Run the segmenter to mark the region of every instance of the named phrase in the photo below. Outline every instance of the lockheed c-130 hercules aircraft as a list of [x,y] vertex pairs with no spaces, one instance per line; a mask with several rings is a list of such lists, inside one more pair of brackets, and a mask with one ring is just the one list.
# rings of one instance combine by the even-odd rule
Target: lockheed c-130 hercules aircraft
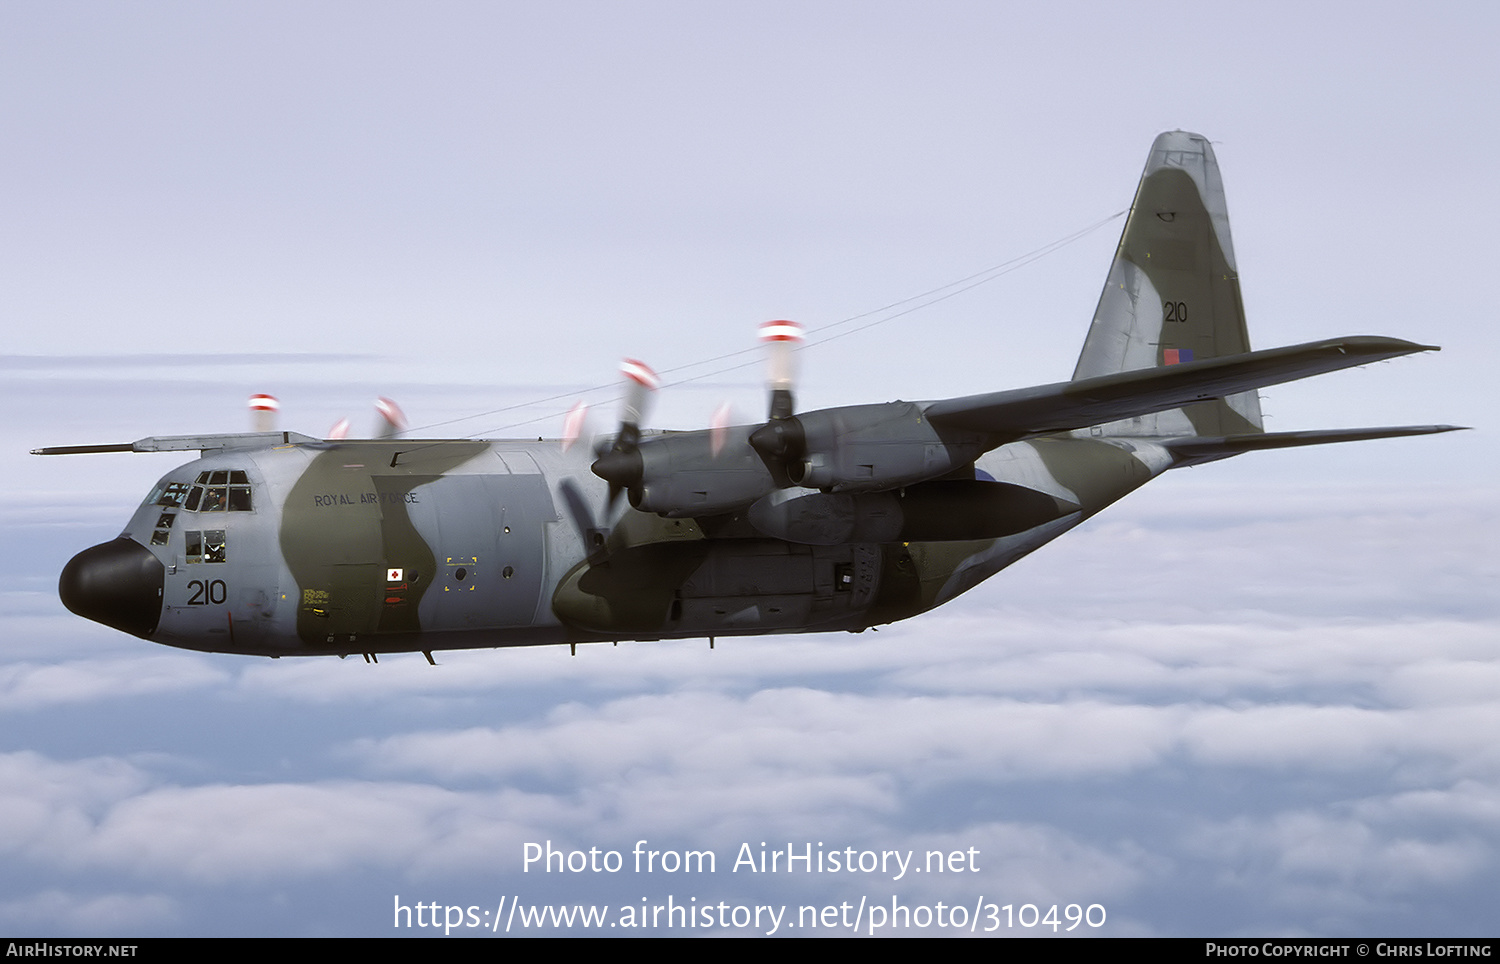
[[1167,470],[1258,450],[1450,431],[1439,425],[1266,433],[1256,389],[1436,347],[1376,335],[1345,337],[1268,350],[1250,351],[1222,182],[1210,143],[1200,135],[1177,131],[1156,138],[1073,376],[1065,382],[927,402],[895,401],[797,413],[791,373],[797,326],[779,321],[762,327],[773,357],[769,417],[760,425],[642,434],[640,421],[655,378],[645,366],[627,361],[624,413],[616,436],[591,452],[572,419],[563,442],[314,438],[262,425],[252,433],[146,438],[128,444],[38,449],[37,453],[200,451],[201,457],[165,475],[118,538],[78,553],[62,571],[59,595],[72,612],[136,636],[187,649],[272,656],[422,652],[446,649],[863,629],[917,615],[951,600]]

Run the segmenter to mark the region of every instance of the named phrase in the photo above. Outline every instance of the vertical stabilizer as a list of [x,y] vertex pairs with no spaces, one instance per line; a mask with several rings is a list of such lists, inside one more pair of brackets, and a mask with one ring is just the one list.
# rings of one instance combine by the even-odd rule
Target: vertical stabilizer
[[[1222,181],[1212,147],[1202,135],[1174,130],[1158,136],[1152,146],[1127,222],[1073,377],[1079,379],[1239,354],[1250,350]],[[1139,436],[1229,436],[1263,431],[1257,393],[1248,392],[1219,400],[1201,402],[1182,408],[1107,424],[1092,430],[1095,434]]]

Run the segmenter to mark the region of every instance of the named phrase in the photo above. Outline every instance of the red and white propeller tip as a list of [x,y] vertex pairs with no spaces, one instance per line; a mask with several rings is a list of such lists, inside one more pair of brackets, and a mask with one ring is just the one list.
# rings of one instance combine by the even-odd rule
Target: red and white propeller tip
[[378,397],[375,402],[375,406],[378,418],[377,425],[377,437],[382,438],[392,438],[406,429],[408,423],[405,415],[397,403],[386,397]]
[[570,409],[565,418],[562,440],[562,451],[568,451],[578,440],[582,436],[586,424],[589,405],[583,401],[579,401]]
[[638,426],[643,422],[650,394],[660,388],[660,379],[650,367],[641,361],[627,358],[621,362],[620,371],[626,378],[626,390],[622,405],[622,423]]
[[268,394],[258,393],[250,396],[248,400],[248,405],[251,415],[252,432],[270,432],[275,430],[279,405],[278,399]]
[[779,341],[800,342],[804,340],[804,330],[801,325],[796,322],[788,320],[774,320],[765,322],[760,325],[759,336],[764,341],[770,342]]
[[619,371],[632,381],[651,391],[657,390],[660,386],[659,376],[647,365],[643,362],[627,358],[622,360]]

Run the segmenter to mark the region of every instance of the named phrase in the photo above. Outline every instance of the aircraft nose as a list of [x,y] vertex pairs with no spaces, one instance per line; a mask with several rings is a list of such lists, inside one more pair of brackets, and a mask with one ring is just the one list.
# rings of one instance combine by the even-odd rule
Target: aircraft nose
[[164,567],[146,547],[124,537],[84,550],[70,560],[62,572],[59,583],[59,595],[65,606],[75,614],[140,637],[149,637],[156,629],[161,613]]

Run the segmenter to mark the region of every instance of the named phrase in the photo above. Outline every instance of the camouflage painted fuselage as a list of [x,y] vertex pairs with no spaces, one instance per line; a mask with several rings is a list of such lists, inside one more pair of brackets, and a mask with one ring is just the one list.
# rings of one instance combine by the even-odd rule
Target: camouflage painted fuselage
[[[278,656],[413,651],[591,641],[857,630],[917,615],[953,598],[1142,484],[1171,464],[1165,449],[1138,440],[1050,438],[1010,444],[979,459],[979,473],[1053,498],[1058,517],[1015,535],[971,540],[808,545],[763,537],[737,513],[706,520],[668,519],[628,509],[610,533],[607,557],[591,565],[581,536],[564,513],[559,480],[590,478],[585,455],[563,453],[555,443],[363,441],[225,451],[187,464],[166,476],[121,535],[160,563],[160,610],[153,626],[143,617],[121,628],[161,643],[190,649]],[[207,472],[244,471],[252,489],[247,511],[201,510],[157,503],[174,482],[182,492]],[[605,485],[593,479],[594,511],[604,513]]]

